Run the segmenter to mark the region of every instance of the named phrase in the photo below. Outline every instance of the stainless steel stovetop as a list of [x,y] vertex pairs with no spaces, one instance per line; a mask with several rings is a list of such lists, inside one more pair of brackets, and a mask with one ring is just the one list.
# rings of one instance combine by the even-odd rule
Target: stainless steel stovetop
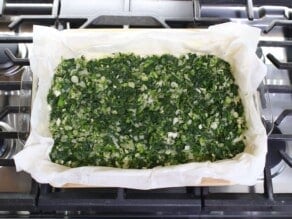
[[[35,217],[44,216],[62,217],[69,214],[80,216],[84,214],[91,216],[100,216],[112,214],[118,215],[179,216],[194,217],[198,215],[212,217],[248,217],[258,215],[264,217],[283,217],[292,214],[292,159],[292,48],[292,1],[260,1],[244,0],[240,1],[184,0],[125,0],[91,1],[87,4],[80,0],[67,0],[23,1],[5,0],[0,2],[2,14],[0,18],[0,127],[2,131],[0,135],[0,217],[13,216]],[[261,28],[263,32],[257,53],[268,66],[268,74],[260,92],[263,110],[263,117],[273,130],[269,137],[269,147],[270,153],[267,160],[267,164],[262,177],[254,187],[240,186],[178,188],[148,191],[127,190],[119,188],[97,189],[59,189],[34,182],[28,174],[16,172],[11,157],[21,149],[29,133],[29,126],[31,102],[31,84],[32,78],[27,57],[32,39],[32,25],[37,24],[53,26],[58,29],[75,28],[99,28],[103,27],[132,28],[146,27],[187,28],[205,28],[213,24],[222,23],[228,21],[243,23]]]

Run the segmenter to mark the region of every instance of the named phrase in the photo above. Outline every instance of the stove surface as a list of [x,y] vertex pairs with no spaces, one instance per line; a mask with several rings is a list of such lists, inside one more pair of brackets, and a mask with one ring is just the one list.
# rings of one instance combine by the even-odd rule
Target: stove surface
[[[284,217],[290,217],[292,213],[292,161],[292,63],[292,6],[290,1],[238,1],[235,6],[233,1],[219,1],[195,0],[191,1],[171,0],[159,1],[153,0],[103,1],[93,1],[90,7],[78,0],[45,0],[41,10],[39,3],[31,3],[24,12],[16,1],[4,1],[2,13],[0,20],[0,126],[1,130],[0,135],[0,218],[9,215],[39,217],[47,212],[54,217],[61,217],[71,215],[77,216],[83,215],[83,210],[90,217],[117,214],[131,215],[170,216],[184,216],[189,217],[198,215],[212,217],[248,218],[257,215],[277,218]],[[192,28],[203,28],[225,21],[229,21],[248,24],[263,29],[262,36],[259,43],[259,55],[267,66],[268,71],[267,76],[259,92],[263,117],[267,124],[267,130],[274,126],[274,132],[270,133],[269,140],[273,152],[268,157],[268,161],[262,176],[254,186],[187,187],[146,191],[132,190],[119,188],[65,189],[54,188],[45,184],[38,184],[26,173],[15,171],[12,156],[22,149],[29,132],[32,78],[27,57],[32,39],[32,24],[38,24],[57,27],[57,29],[78,28],[124,27],[129,28],[145,27]],[[271,168],[270,164],[274,163],[273,154],[282,160]],[[11,52],[7,57],[7,47]]]

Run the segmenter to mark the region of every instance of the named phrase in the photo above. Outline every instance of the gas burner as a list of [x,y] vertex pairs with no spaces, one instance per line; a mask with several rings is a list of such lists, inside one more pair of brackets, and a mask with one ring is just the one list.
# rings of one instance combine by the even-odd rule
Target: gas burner
[[[16,143],[14,139],[0,139],[0,158],[4,159],[8,159],[12,158],[16,151]],[[11,126],[6,123],[1,121],[0,124],[0,131],[3,132],[11,131],[13,130]]]
[[3,43],[5,44],[0,44],[0,75],[11,76],[19,72],[19,69],[23,68],[21,67],[23,66],[14,65],[14,64],[7,56],[4,51],[6,50],[4,49],[9,49],[15,57],[19,58],[23,58],[27,57],[27,48],[26,46],[22,44],[10,43]]
[[[277,176],[284,170],[286,165],[281,156],[279,152],[281,150],[286,151],[286,146],[287,146],[285,141],[280,141],[269,139],[268,142],[268,152],[267,156],[269,156],[269,159],[267,159],[271,162],[269,163],[271,170],[271,174],[272,178]],[[276,126],[274,126],[273,129],[272,134],[282,134],[281,130]]]
[[6,157],[4,156],[7,150],[7,145],[4,144],[4,139],[0,139],[0,155],[1,159],[2,157]]
[[11,159],[16,152],[16,145],[14,140],[0,139],[0,158],[3,159]]
[[[267,157],[269,161],[269,166],[271,170],[271,177],[273,178],[277,176],[285,170],[286,164],[280,154],[279,151],[280,150],[286,151],[287,147],[287,143],[285,141],[281,141],[273,139],[268,139],[268,146]],[[269,121],[263,119],[262,121],[266,129],[268,135],[273,134],[282,134],[282,131],[274,124]],[[264,180],[264,176],[263,175],[258,179],[260,180]]]

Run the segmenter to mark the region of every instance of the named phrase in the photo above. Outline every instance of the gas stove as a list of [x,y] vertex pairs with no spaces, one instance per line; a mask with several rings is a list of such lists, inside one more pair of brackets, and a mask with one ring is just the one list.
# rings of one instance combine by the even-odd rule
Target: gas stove
[[[192,218],[200,217],[221,218],[229,217],[236,218],[270,218],[291,217],[292,213],[292,155],[292,37],[292,1],[222,0],[218,1],[206,0],[124,0],[90,1],[90,6],[79,0],[64,0],[26,1],[5,0],[0,2],[2,14],[0,18],[0,126],[1,130],[0,135],[0,218],[15,217],[50,218],[74,217],[78,218],[87,217],[169,217]],[[24,143],[29,134],[29,127],[32,93],[32,74],[30,70],[28,56],[32,39],[32,25],[37,24],[55,27],[60,30],[71,28],[206,28],[211,25],[230,21],[237,23],[244,23],[262,29],[262,36],[258,46],[257,54],[267,66],[268,75],[259,89],[263,119],[269,135],[266,165],[262,176],[254,186],[189,187],[160,189],[144,191],[120,188],[76,188],[66,189],[54,188],[49,185],[37,183],[25,172],[16,172],[12,156],[23,148]]]

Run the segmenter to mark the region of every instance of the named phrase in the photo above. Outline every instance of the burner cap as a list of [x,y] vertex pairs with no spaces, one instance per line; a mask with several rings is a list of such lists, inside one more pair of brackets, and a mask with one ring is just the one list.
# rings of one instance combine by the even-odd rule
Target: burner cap
[[14,55],[16,58],[18,55],[18,44],[0,44],[0,69],[2,70],[7,69],[13,66],[13,61],[12,63],[4,52],[6,48],[10,50]]

